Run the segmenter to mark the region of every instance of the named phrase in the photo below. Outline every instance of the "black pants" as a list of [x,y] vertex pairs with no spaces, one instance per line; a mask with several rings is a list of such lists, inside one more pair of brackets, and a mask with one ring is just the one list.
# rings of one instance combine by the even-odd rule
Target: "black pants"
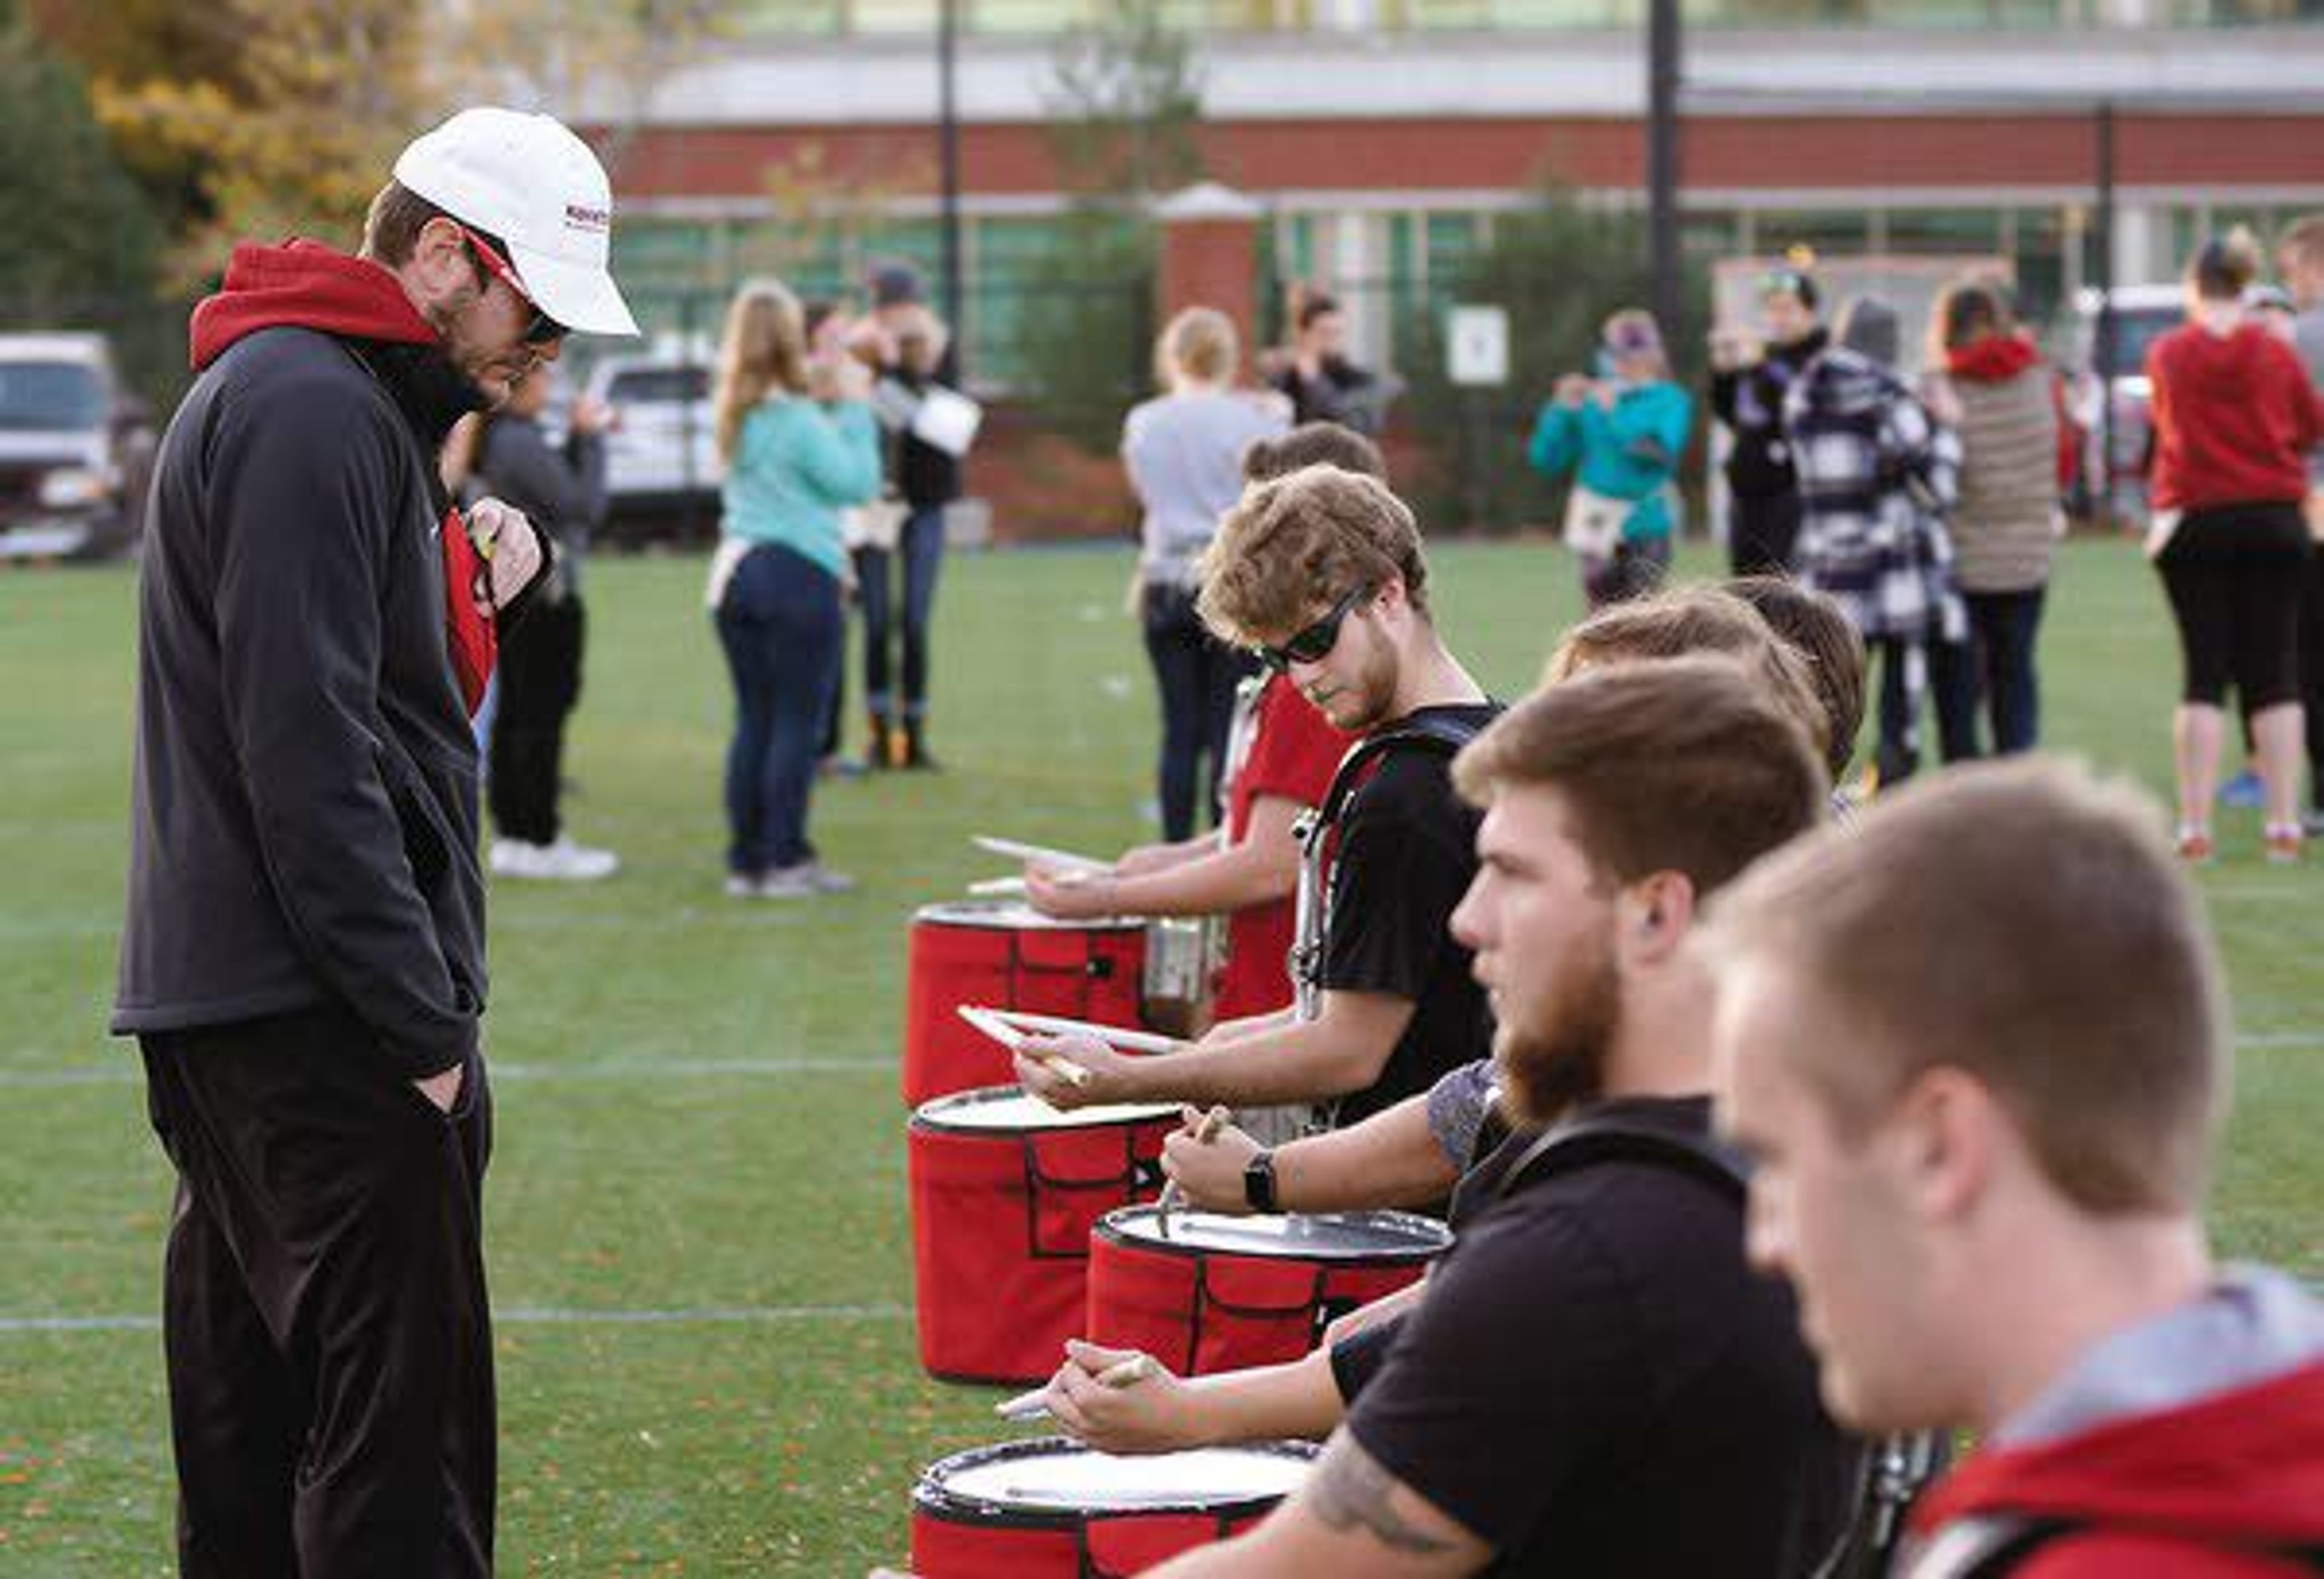
[[165,1344],[179,1487],[179,1552],[184,1579],[466,1579],[491,1573],[496,1466],[491,1340],[480,1233],[481,1183],[490,1147],[490,1103],[481,1060],[471,1060],[455,1113],[447,1116],[382,1060],[367,1031],[349,1011],[329,1007],[232,1025],[143,1036],[151,1119],[180,1176],[163,1275]]
[[1195,612],[1194,592],[1176,586],[1152,584],[1144,590],[1141,607],[1144,640],[1159,689],[1163,726],[1157,770],[1165,840],[1176,842],[1190,838],[1195,830],[1198,781],[1203,803],[1214,812],[1237,686],[1254,669],[1254,660],[1213,637]]
[[560,833],[558,797],[567,718],[578,700],[586,630],[583,605],[576,596],[558,601],[538,600],[513,625],[501,645],[498,667],[499,695],[492,729],[487,790],[494,827],[504,837],[537,844],[552,844]]
[[1879,780],[1884,786],[1907,779],[1921,764],[1920,704],[1923,691],[1934,699],[1941,753],[1947,763],[1974,759],[1979,754],[1977,734],[1977,684],[1969,644],[1931,640],[1923,644],[1926,683],[1915,687],[1908,675],[1913,642],[1883,637],[1870,644],[1881,661],[1881,679],[1878,709],[1879,737],[1875,760]]
[[[2038,743],[2039,697],[2034,653],[2046,589],[2038,586],[2013,593],[1964,593],[1970,627],[1970,649],[1967,662],[1952,663],[1932,659],[1932,677],[1940,720],[1955,718],[1957,729],[1965,730],[1970,754],[1977,754],[1977,721],[1981,709],[1989,718],[1993,754],[2008,754],[2030,750]],[[1947,761],[1960,759],[1949,749]]]
[[2311,544],[2303,576],[2303,588],[2300,619],[2301,664],[2307,749],[2310,777],[2310,805],[2324,808],[2324,546]]
[[2182,702],[2219,706],[2232,684],[2246,714],[2301,699],[2300,616],[2310,546],[2298,505],[2284,503],[2229,506],[2188,512],[2156,561],[2180,632],[2184,668]]
[[1801,499],[1795,491],[1766,495],[1732,494],[1729,503],[1729,550],[1732,573],[1737,576],[1788,573],[1802,521]]

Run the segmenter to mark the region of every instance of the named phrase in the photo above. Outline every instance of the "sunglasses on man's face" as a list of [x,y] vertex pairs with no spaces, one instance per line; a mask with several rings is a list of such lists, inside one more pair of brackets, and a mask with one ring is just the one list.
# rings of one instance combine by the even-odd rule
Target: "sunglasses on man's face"
[[540,309],[516,273],[512,264],[466,226],[460,226],[461,234],[482,269],[499,280],[531,309],[531,315],[520,337],[527,346],[542,346],[561,340],[570,331]]
[[1358,586],[1339,600],[1324,616],[1293,635],[1280,645],[1259,644],[1252,649],[1255,656],[1266,666],[1277,674],[1286,673],[1294,663],[1317,663],[1328,657],[1336,646],[1342,624],[1349,615],[1372,594],[1371,586]]

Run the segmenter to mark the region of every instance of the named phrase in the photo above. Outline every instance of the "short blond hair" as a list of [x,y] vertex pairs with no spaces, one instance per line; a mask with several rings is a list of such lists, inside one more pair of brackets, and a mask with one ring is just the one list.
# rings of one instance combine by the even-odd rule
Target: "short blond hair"
[[2280,271],[2289,272],[2296,267],[2324,269],[2324,212],[2303,216],[2290,222],[2279,235],[2276,246],[2276,256]]
[[2200,1201],[2231,1081],[2224,995],[2198,900],[2165,836],[2160,810],[2142,793],[2061,762],[2020,759],[1955,768],[1883,797],[1848,829],[1828,828],[1768,861],[1717,903],[1699,943],[1715,970],[1764,965],[1777,970],[1783,990],[1803,993],[1837,1016],[1838,1035],[1820,1050],[1786,1049],[1845,1136],[1868,1134],[1913,1081],[1938,1066],[1961,1069],[1995,1093],[2053,1187],[2090,1214],[2190,1210]]
[[1766,695],[1758,677],[1731,657],[1706,654],[1590,669],[1542,687],[1507,711],[1455,759],[1452,772],[1459,792],[1481,806],[1506,787],[1545,787],[1557,791],[1594,875],[1624,886],[1664,871],[1683,873],[1699,896],[1722,888],[1755,861],[1819,823],[1827,804],[1830,781],[1794,712]]
[[1604,607],[1570,629],[1551,656],[1543,679],[1553,685],[1602,664],[1716,653],[1734,659],[1750,673],[1765,696],[1792,716],[1829,764],[1832,717],[1819,692],[1806,658],[1783,638],[1752,605],[1733,594],[1714,586],[1683,586]]
[[1414,610],[1426,616],[1426,568],[1418,525],[1411,510],[1378,479],[1319,464],[1250,487],[1224,517],[1202,562],[1198,611],[1208,627],[1223,641],[1239,645],[1282,638],[1313,619],[1314,610],[1361,586],[1379,587],[1399,577]]
[[1240,363],[1240,341],[1234,324],[1226,314],[1215,309],[1196,306],[1185,309],[1172,318],[1156,341],[1155,356],[1157,381],[1167,383],[1176,373],[1204,383],[1218,383],[1232,380]]

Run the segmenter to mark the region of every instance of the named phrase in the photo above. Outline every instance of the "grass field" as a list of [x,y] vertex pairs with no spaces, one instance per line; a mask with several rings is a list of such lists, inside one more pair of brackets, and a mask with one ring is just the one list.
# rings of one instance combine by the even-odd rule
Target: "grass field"
[[[728,700],[693,560],[606,560],[592,566],[593,652],[572,753],[575,831],[622,852],[625,872],[597,888],[494,891],[490,1043],[500,1108],[488,1214],[503,1406],[500,1550],[509,1574],[853,1574],[905,1551],[908,1487],[927,1461],[997,1436],[986,1392],[927,1381],[916,1363],[897,1061],[907,915],[995,869],[965,838],[987,830],[1102,850],[1140,837],[1154,724],[1150,685],[1132,626],[1119,613],[1126,553],[1027,552],[954,558],[939,602],[935,744],[950,771],[826,786],[815,817],[826,857],[864,879],[861,892],[805,907],[738,904],[720,896],[718,778]],[[134,1050],[105,1038],[121,891],[134,656],[134,577],[120,568],[0,578],[0,1574],[168,1574],[171,1474],[155,1326],[168,1172],[144,1126]],[[2324,1026],[2318,1023],[2317,872],[2264,867],[2250,813],[2226,819],[2221,863],[2203,876],[2236,993],[2242,1092],[2216,1214],[2225,1249],[2324,1273]],[[2078,543],[2061,563],[2044,643],[2050,742],[2162,785],[2175,654],[2160,595],[2132,549]],[[1570,561],[1548,547],[1452,547],[1436,555],[1441,623],[1491,687],[1519,692],[1576,606]]]

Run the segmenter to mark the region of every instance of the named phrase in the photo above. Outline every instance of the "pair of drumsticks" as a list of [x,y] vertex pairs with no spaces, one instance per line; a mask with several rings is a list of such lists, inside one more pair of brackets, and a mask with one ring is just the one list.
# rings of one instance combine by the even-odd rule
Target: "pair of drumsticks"
[[1126,1053],[1167,1054],[1184,1050],[1186,1044],[1176,1039],[1121,1028],[1015,1010],[962,1004],[955,1011],[968,1025],[1014,1053],[1038,1060],[1076,1088],[1087,1085],[1091,1077],[1089,1070],[1064,1055],[1034,1045],[1036,1035],[1088,1034]]

